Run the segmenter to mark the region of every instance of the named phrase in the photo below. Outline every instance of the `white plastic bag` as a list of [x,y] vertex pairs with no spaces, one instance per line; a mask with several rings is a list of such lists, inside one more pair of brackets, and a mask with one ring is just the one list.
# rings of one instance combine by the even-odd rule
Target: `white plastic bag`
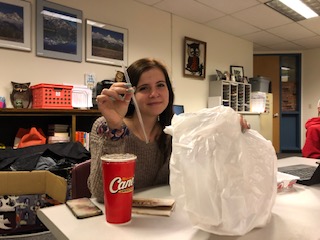
[[277,157],[271,142],[262,137],[257,131],[251,129],[242,134],[238,113],[228,107],[219,106],[214,108],[207,108],[195,113],[186,113],[173,116],[172,125],[166,128],[165,132],[173,136],[173,150],[170,165],[170,179],[171,193],[187,212],[193,225],[205,231],[221,235],[243,235],[257,227],[263,227],[269,222],[276,195],[276,174],[277,170],[276,165]]

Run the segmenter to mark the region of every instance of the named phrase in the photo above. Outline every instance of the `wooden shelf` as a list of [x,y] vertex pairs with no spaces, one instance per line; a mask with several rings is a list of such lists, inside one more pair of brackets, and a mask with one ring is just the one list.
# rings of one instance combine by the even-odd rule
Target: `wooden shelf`
[[95,109],[88,110],[76,109],[24,109],[7,108],[3,109],[0,109],[0,142],[8,146],[13,146],[15,136],[19,128],[27,128],[34,127],[41,128],[46,135],[48,128],[48,124],[67,124],[71,126],[71,140],[74,141],[75,139],[75,131],[83,131],[90,132],[93,123],[101,114],[99,110]]
[[67,116],[74,115],[88,116],[91,115],[101,115],[99,110],[95,109],[86,110],[78,109],[30,109],[32,108],[25,109],[7,108],[3,108],[1,109],[0,110],[0,114],[1,116],[6,115],[17,115],[17,116],[21,115],[25,116],[26,115],[38,115],[36,114],[42,115],[46,114],[51,115],[69,115]]

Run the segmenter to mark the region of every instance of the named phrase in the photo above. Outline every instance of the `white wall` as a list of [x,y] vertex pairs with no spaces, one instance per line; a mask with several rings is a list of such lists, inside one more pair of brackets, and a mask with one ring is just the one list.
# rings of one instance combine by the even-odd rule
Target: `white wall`
[[[244,66],[245,75],[252,77],[253,48],[252,43],[203,26],[130,0],[67,0],[50,0],[54,2],[83,11],[83,20],[90,19],[128,29],[128,60],[129,64],[142,57],[154,57],[164,62],[167,66],[172,79],[175,90],[177,104],[184,104],[186,111],[195,111],[207,106],[208,88],[210,76],[215,73],[215,69],[228,70],[230,65],[237,65]],[[40,57],[36,56],[36,32],[35,28],[36,0],[30,0],[32,7],[32,52],[26,52],[0,48],[0,62],[1,78],[0,96],[6,97],[8,107],[12,107],[9,98],[11,90],[11,81],[20,82],[29,82],[33,85],[40,83],[49,83],[58,84],[62,83],[83,84],[85,73],[95,73],[98,81],[114,78],[115,72],[121,68],[107,65],[85,62],[85,27],[83,23],[83,57],[81,63]],[[207,68],[206,73],[207,77],[203,80],[199,80],[183,77],[183,40],[185,36],[191,37],[207,43]]]
[[305,140],[305,124],[308,119],[317,116],[317,104],[320,97],[320,70],[319,72],[320,66],[320,48],[317,49],[307,50],[303,52],[302,57],[302,70],[303,68],[302,75],[302,103],[301,107],[302,111],[301,124],[301,147],[303,147]]

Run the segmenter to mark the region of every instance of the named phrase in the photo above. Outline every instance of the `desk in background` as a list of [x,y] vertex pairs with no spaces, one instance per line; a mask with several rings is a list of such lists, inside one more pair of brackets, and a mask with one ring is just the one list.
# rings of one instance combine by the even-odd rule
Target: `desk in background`
[[[101,239],[106,240],[111,239],[128,240],[132,239],[137,240],[154,240],[158,239],[165,240],[177,239],[186,240],[320,240],[320,184],[310,187],[297,184],[290,191],[278,193],[276,199],[271,220],[264,228],[255,229],[243,236],[220,236],[205,232],[192,226],[186,213],[177,205],[175,210],[170,217],[165,217],[141,215],[137,215],[133,214],[132,220],[130,224],[120,226],[109,224],[105,221],[105,215],[81,220],[76,219],[65,205],[62,205],[40,209],[37,215],[57,239],[72,239],[76,240]],[[170,198],[170,191],[169,186],[163,186],[144,191],[135,193],[136,196]],[[278,160],[278,166],[284,166],[303,163],[304,164],[316,165],[314,159],[309,159],[298,157],[291,157]],[[104,207],[101,203],[97,205],[104,211]]]

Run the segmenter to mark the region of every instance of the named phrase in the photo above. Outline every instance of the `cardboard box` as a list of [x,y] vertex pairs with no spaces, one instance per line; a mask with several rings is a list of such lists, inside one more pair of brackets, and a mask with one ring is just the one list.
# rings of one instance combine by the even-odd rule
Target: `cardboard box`
[[48,171],[16,171],[14,172],[0,172],[0,235],[15,235],[25,233],[31,233],[46,230],[46,228],[36,216],[36,211],[40,208],[54,205],[66,202],[67,190],[67,180]]

